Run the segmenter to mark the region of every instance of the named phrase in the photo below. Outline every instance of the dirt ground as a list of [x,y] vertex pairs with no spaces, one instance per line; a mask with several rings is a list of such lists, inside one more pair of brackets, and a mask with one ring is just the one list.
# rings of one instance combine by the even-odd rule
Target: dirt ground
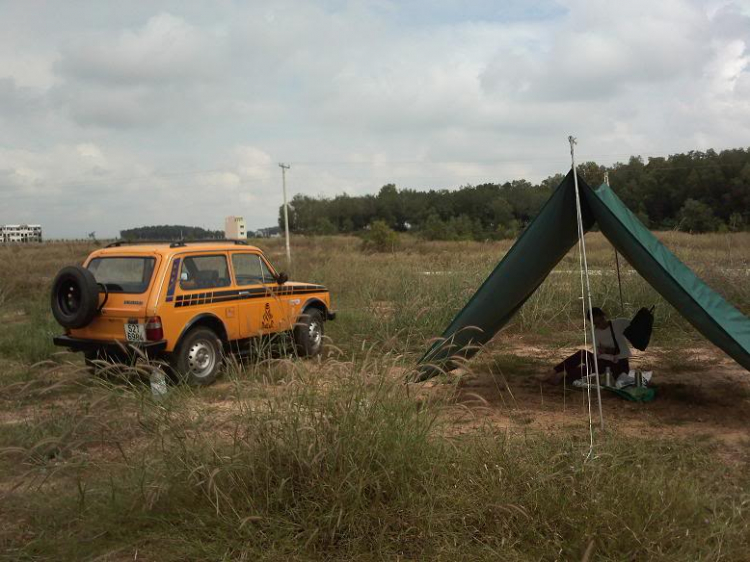
[[[647,358],[636,355],[630,366],[654,371],[653,385],[656,389],[656,398],[650,403],[637,403],[625,400],[610,392],[603,392],[601,398],[605,428],[635,435],[671,438],[689,438],[716,445],[718,453],[724,460],[734,463],[750,464],[750,374],[718,349],[700,348],[684,350],[679,370],[670,365],[672,352],[650,347]],[[586,391],[570,386],[552,386],[541,381],[549,367],[576,350],[572,348],[555,351],[520,340],[502,343],[503,353],[520,357],[515,369],[498,367],[488,360],[470,362],[470,370],[454,372],[453,385],[437,379],[424,383],[419,391],[421,399],[454,401],[449,418],[453,431],[460,435],[485,424],[512,432],[580,432],[587,437],[589,428],[589,411]],[[591,392],[591,414],[594,426],[599,427],[599,416],[596,392]],[[530,365],[524,364],[523,357],[534,362]]]

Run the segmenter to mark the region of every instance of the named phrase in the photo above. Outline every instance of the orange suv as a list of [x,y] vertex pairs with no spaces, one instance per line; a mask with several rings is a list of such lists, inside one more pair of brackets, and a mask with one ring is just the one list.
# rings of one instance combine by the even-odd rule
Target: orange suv
[[90,254],[83,266],[69,266],[62,269],[52,283],[51,305],[54,318],[66,329],[64,335],[53,338],[56,345],[83,352],[88,365],[93,366],[96,360],[128,361],[133,346],[149,357],[166,360],[174,372],[191,384],[208,385],[218,376],[224,355],[231,351],[242,352],[250,349],[249,342],[262,335],[291,332],[297,353],[301,356],[314,356],[322,351],[325,321],[334,319],[328,290],[320,285],[287,281],[285,273],[277,273],[260,250],[241,241],[116,243]]

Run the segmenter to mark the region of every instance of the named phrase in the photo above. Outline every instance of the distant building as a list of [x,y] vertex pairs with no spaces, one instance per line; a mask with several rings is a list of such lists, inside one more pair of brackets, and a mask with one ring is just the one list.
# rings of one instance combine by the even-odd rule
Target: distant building
[[247,239],[247,234],[244,218],[240,217],[230,216],[225,218],[225,237],[228,239]]
[[42,229],[41,225],[5,225],[0,227],[0,243],[17,243],[42,242]]
[[255,231],[255,237],[262,238],[276,238],[281,236],[281,231],[280,227],[270,227],[268,228],[263,228]]

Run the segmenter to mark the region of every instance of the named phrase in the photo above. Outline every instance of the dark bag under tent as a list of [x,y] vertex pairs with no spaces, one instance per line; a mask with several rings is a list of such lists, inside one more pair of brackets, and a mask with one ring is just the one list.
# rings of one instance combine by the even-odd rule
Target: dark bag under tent
[[624,330],[623,334],[635,348],[641,351],[645,351],[649,344],[653,328],[654,320],[653,312],[654,308],[652,305],[651,309],[641,308],[636,314],[628,327]]

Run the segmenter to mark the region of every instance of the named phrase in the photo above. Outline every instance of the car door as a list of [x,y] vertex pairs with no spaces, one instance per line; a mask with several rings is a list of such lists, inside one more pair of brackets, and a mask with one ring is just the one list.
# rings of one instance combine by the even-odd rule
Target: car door
[[274,312],[275,316],[275,329],[278,331],[284,331],[292,329],[296,321],[299,307],[301,302],[299,297],[294,297],[291,292],[291,287],[288,285],[278,285],[276,277],[272,272],[271,268],[264,256],[260,254],[260,267],[267,293],[270,297],[269,301],[271,308]]
[[268,275],[267,268],[262,262],[259,254],[252,252],[233,252],[231,258],[235,284],[239,289],[239,330],[242,338],[248,338],[279,331],[281,311],[277,297],[268,290],[265,276]]
[[238,302],[236,298],[236,289],[232,288],[226,252],[212,252],[188,254],[179,256],[175,260],[181,259],[179,280],[174,297],[174,315],[180,330],[191,323],[194,318],[202,314],[208,314],[218,317],[225,324],[228,339],[232,340],[238,338]]

